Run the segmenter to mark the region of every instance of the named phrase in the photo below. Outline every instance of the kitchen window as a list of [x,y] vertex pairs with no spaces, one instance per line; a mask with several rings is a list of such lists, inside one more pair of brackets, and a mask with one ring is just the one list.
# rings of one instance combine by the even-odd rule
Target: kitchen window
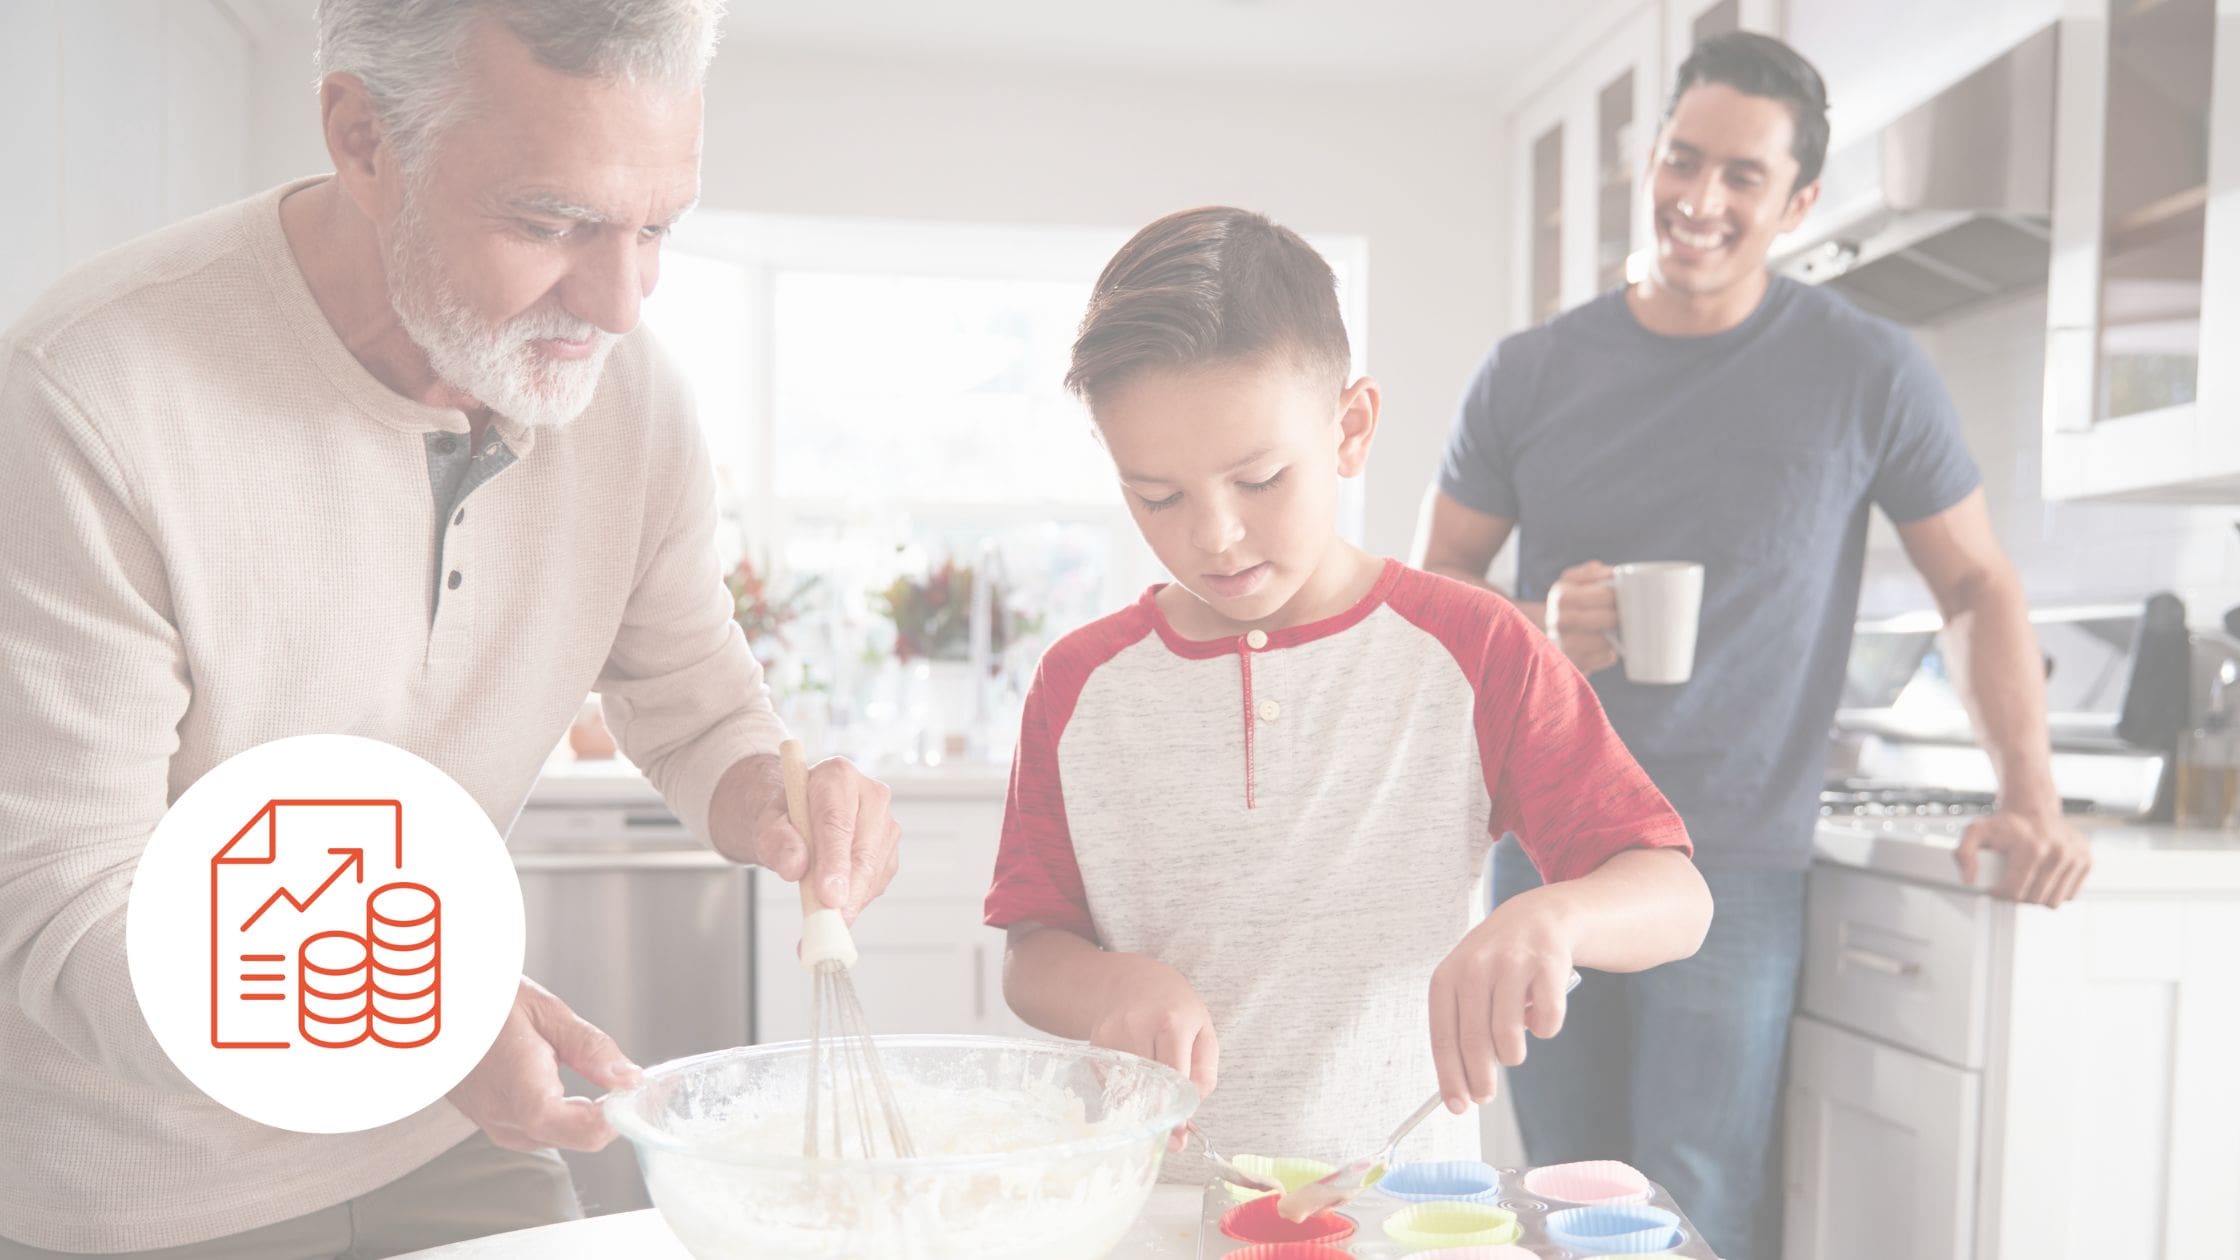
[[[814,579],[781,643],[756,644],[795,725],[838,741],[887,739],[887,728],[958,722],[955,714],[928,716],[877,593],[901,576],[921,580],[948,561],[993,574],[1021,629],[999,653],[994,700],[979,702],[975,747],[997,757],[1007,745],[1019,692],[1043,646],[1059,633],[1122,605],[1164,574],[1134,529],[1084,410],[1061,386],[1073,339],[1094,278],[1131,230],[908,223],[700,211],[681,225],[664,251],[661,278],[644,318],[692,384],[719,479],[719,549],[728,568],[747,556],[781,594]],[[1357,237],[1312,239],[1336,271],[1358,371],[1364,355],[1365,245]],[[903,730],[890,747],[845,747],[870,758],[928,759],[924,735]],[[1362,500],[1359,478],[1345,484],[1341,526],[1358,541]]]

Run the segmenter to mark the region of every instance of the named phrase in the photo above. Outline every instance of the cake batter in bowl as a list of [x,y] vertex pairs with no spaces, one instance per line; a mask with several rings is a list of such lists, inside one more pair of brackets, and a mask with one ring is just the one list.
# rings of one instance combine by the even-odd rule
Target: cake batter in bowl
[[766,1260],[1102,1260],[1130,1230],[1156,1181],[1171,1132],[1193,1113],[1199,1097],[1186,1077],[1148,1059],[1067,1042],[963,1036],[882,1036],[874,1039],[920,1154],[907,1160],[809,1160],[801,1154],[808,1048],[803,1042],[730,1049],[649,1068],[641,1086],[608,1096],[604,1110],[617,1131],[633,1143],[652,1199],[675,1235],[699,1258],[751,1256]]

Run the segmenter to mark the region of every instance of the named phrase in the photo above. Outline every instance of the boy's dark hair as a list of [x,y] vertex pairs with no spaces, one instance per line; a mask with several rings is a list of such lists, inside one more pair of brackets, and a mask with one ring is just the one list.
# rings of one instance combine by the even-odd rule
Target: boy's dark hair
[[1325,260],[1297,234],[1256,213],[1232,207],[1211,206],[1172,213],[1146,226],[1114,255],[1096,282],[1073,351],[1065,387],[1093,406],[1097,395],[1145,368],[1189,368],[1210,363],[1287,360],[1307,372],[1329,372],[1341,385],[1350,362],[1349,344],[1337,305],[1334,275]]
[[1820,73],[1803,57],[1785,42],[1756,32],[1736,31],[1713,36],[1697,44],[1680,67],[1664,116],[1669,120],[1689,88],[1704,83],[1724,84],[1744,94],[1777,100],[1789,105],[1794,125],[1792,153],[1800,168],[1791,193],[1812,183],[1822,171],[1829,138],[1826,89]]

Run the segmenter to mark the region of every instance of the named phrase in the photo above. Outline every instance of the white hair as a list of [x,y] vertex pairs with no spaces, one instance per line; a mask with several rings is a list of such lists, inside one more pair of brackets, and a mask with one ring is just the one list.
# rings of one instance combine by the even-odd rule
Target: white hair
[[492,18],[522,42],[542,65],[577,76],[688,90],[700,85],[714,53],[726,0],[318,0],[316,62],[321,76],[346,71],[364,82],[384,128],[407,170],[420,166],[437,136],[458,118],[468,95],[464,67],[466,42],[478,19]]

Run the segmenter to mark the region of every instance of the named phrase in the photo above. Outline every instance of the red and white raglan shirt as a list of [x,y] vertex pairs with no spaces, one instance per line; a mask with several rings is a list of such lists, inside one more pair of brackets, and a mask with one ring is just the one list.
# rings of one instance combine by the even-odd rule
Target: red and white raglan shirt
[[[1371,1147],[1437,1086],[1428,1033],[1429,976],[1478,918],[1480,881],[1493,840],[1512,831],[1550,883],[1583,875],[1628,847],[1691,848],[1681,821],[1611,730],[1588,683],[1526,618],[1496,594],[1388,561],[1371,591],[1346,613],[1298,627],[1201,642],[1180,637],[1147,591],[1138,603],[1064,636],[1045,655],[1027,697],[986,923],[1071,929],[1108,950],[1147,954],[1177,969],[1208,1007],[1219,1044],[1219,1081],[1197,1118],[1223,1151],[1339,1160]],[[1403,1148],[1409,1159],[1479,1159],[1477,1122],[1438,1110]],[[1171,1157],[1169,1177],[1203,1177],[1197,1159]]]

